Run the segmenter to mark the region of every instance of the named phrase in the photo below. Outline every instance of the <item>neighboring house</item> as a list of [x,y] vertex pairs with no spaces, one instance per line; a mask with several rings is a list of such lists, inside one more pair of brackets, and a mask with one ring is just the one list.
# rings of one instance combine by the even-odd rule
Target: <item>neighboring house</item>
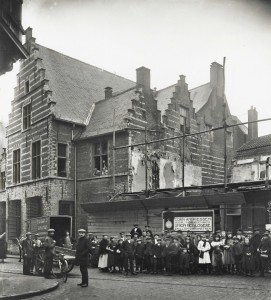
[[[183,74],[175,85],[159,91],[152,90],[150,84],[150,70],[144,67],[136,69],[136,82],[129,80],[44,47],[36,43],[30,28],[26,31],[27,40],[25,46],[30,55],[26,60],[22,60],[10,116],[7,131],[8,144],[6,154],[6,198],[0,201],[8,203],[7,212],[8,218],[8,239],[12,240],[28,229],[26,221],[40,216],[69,215],[78,220],[73,228],[92,224],[91,217],[78,205],[93,202],[106,203],[118,193],[125,192],[134,194],[142,191],[182,187],[183,181],[185,186],[220,183],[224,182],[224,130],[186,137],[184,143],[182,138],[137,146],[120,148],[115,151],[115,161],[113,151],[113,135],[116,147],[135,144],[197,132],[211,129],[222,125],[225,115],[228,123],[233,120],[222,92],[223,76],[222,66],[216,63],[211,64],[210,83],[189,91]],[[231,129],[227,131],[227,150],[229,163],[234,150],[235,131]],[[113,213],[104,228],[113,228],[117,218]],[[58,230],[65,232],[64,224],[57,224]],[[92,223],[100,226],[101,219],[96,219]],[[240,131],[243,140],[246,140],[246,132]],[[4,212],[0,212],[0,218],[5,218]],[[130,221],[135,217],[126,214]],[[129,206],[128,210],[132,212],[134,208]]]
[[[268,157],[270,157],[270,163],[271,161],[271,134],[252,139],[237,150],[236,155],[233,160],[232,173],[232,182],[257,181],[261,180],[265,180],[267,176],[266,172],[267,166],[266,162]],[[269,169],[269,178],[271,178],[271,169]]]
[[5,194],[6,186],[6,148],[7,144],[6,135],[6,130],[4,125],[1,121],[0,124],[0,234],[1,234],[6,231],[6,192]]
[[12,70],[13,66],[13,63],[20,59],[25,59],[28,55],[27,51],[22,44],[22,35],[25,34],[21,24],[22,12],[22,0],[0,0],[0,43],[1,47],[0,56],[0,75]]

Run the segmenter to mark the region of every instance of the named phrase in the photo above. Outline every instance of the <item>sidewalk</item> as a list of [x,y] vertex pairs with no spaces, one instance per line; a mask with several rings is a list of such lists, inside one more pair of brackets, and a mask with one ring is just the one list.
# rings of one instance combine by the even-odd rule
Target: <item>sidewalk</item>
[[47,280],[42,277],[38,276],[30,276],[22,275],[22,263],[18,262],[18,256],[9,256],[9,254],[7,259],[5,259],[5,263],[0,263],[0,299],[22,299],[47,293],[59,287],[59,283],[55,280]]

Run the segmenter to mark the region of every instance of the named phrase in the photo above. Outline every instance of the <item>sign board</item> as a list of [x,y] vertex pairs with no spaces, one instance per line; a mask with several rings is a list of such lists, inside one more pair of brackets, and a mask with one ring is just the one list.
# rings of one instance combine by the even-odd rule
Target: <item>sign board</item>
[[265,229],[271,231],[271,224],[265,224]]
[[162,213],[163,221],[163,229],[166,230],[176,230],[174,231],[183,230],[181,231],[186,232],[189,230],[193,232],[204,232],[208,230],[211,232],[214,232],[214,210],[184,210],[180,211],[165,211]]

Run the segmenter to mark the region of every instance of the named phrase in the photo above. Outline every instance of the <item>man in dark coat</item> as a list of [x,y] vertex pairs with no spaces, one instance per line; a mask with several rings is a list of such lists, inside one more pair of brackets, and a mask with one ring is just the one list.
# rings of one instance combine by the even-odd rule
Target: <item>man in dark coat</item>
[[260,259],[259,252],[256,250],[258,249],[261,242],[262,236],[260,234],[260,230],[259,228],[255,228],[254,230],[254,234],[251,239],[250,241],[250,245],[252,246],[253,251],[253,255],[255,262],[255,268],[256,272],[258,272],[260,268]]
[[26,275],[32,275],[33,273],[33,260],[34,250],[33,245],[32,236],[31,232],[27,232],[26,235],[26,240],[25,238],[22,242],[23,261],[23,274]]
[[82,282],[77,285],[83,287],[88,287],[88,269],[87,269],[89,262],[89,254],[91,250],[90,240],[86,237],[86,230],[84,229],[79,229],[78,231],[79,237],[76,249],[76,262],[79,264],[82,277]]
[[126,237],[126,239],[122,244],[124,256],[124,263],[125,271],[125,275],[128,275],[128,263],[129,261],[131,275],[137,275],[134,271],[134,262],[135,246],[134,242],[131,239],[131,234],[127,234]]
[[263,277],[264,277],[264,273],[268,271],[268,260],[271,254],[271,242],[268,236],[268,233],[264,233],[258,249],[258,251],[260,254],[260,276]]
[[138,238],[140,238],[142,235],[142,231],[138,226],[138,224],[134,224],[134,228],[133,228],[130,233],[131,235],[132,240],[134,238],[134,234],[137,233],[138,234]]
[[44,268],[44,277],[48,279],[55,278],[52,276],[53,258],[54,254],[55,256],[55,249],[56,241],[53,239],[55,230],[53,229],[48,229],[48,235],[45,239],[44,244],[45,251]]

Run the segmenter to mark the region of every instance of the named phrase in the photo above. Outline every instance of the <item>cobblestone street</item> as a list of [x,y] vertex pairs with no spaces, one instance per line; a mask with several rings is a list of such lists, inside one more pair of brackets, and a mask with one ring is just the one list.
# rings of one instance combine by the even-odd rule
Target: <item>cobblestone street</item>
[[[231,299],[263,299],[261,300],[271,299],[271,275],[268,274],[265,278],[256,277],[230,276],[214,276],[210,275],[200,276],[182,276],[176,275],[168,277],[160,275],[154,275],[140,274],[137,276],[129,276],[125,277],[120,274],[101,273],[98,269],[89,269],[89,287],[84,289],[77,287],[77,283],[80,282],[80,275],[79,268],[75,267],[69,275],[67,283],[61,283],[58,289],[46,294],[27,299],[40,300],[38,299],[49,300],[58,299],[62,300],[95,298],[96,299],[128,299],[132,300],[139,299]],[[17,262],[17,259],[8,259],[7,263],[0,265],[0,273],[13,275],[22,273],[22,264]],[[21,277],[22,283],[25,277]]]

